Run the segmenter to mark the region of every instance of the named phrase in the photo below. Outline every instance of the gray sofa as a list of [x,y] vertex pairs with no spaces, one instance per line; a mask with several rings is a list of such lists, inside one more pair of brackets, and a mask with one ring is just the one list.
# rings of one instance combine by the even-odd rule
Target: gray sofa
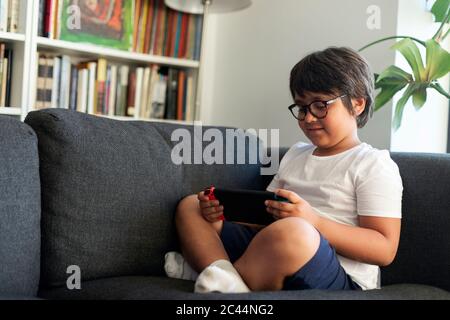
[[[177,128],[185,128],[191,132],[193,127],[167,123],[123,122],[60,109],[49,109],[30,113],[24,123],[5,116],[0,116],[0,299],[222,299],[450,299],[450,155],[393,153],[392,157],[399,166],[404,185],[402,234],[398,254],[394,263],[382,270],[382,289],[358,292],[325,291],[317,290],[274,292],[254,292],[246,294],[193,294],[193,282],[166,278],[163,269],[164,252],[179,248],[173,222],[174,212],[178,202],[183,196],[197,192],[210,184],[253,189],[264,189],[270,180],[271,176],[260,176],[260,164],[196,165],[174,165],[170,158],[172,147],[177,143],[171,141],[171,132]],[[81,289],[69,290],[66,285],[68,277],[67,268],[72,265],[80,266],[81,273]]]

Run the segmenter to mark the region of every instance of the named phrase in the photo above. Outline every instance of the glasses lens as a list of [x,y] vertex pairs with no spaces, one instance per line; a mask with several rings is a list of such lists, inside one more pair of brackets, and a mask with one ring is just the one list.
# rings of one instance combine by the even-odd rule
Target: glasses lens
[[319,117],[317,118],[325,117],[327,113],[327,107],[325,103],[321,102],[315,102],[310,105],[310,109],[314,116]]
[[300,107],[296,105],[291,109],[291,110],[295,118],[302,120],[305,118],[306,112],[305,108]]

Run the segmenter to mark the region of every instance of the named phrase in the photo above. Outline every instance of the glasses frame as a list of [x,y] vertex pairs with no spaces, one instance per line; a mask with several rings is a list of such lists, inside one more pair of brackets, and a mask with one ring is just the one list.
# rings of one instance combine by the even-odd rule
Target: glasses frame
[[[305,116],[302,118],[297,117],[294,112],[293,109],[296,107],[300,108],[300,110],[304,110],[305,109],[316,118],[319,119],[323,119],[327,116],[328,112],[328,107],[338,99],[345,97],[348,94],[343,94],[345,95],[338,96],[328,100],[315,100],[313,101],[309,104],[301,106],[299,106],[295,103],[289,106],[288,108],[293,116],[298,120],[300,121],[304,121],[306,117],[307,113],[308,112],[305,112]],[[319,102],[323,104],[323,105],[326,109],[325,115],[320,117],[313,113],[311,109],[311,104]]]

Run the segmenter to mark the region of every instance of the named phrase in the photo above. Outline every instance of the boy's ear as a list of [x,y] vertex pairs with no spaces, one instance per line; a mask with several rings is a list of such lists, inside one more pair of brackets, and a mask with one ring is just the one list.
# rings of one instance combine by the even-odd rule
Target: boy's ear
[[358,116],[364,111],[366,104],[366,99],[364,98],[354,98],[356,99],[352,99],[353,108],[356,116]]

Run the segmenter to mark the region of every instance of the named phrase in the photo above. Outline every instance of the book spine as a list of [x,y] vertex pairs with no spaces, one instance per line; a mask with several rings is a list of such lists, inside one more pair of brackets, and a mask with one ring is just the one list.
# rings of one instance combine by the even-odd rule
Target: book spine
[[51,34],[52,18],[52,13],[53,1],[55,0],[40,0],[42,1],[46,1],[45,8],[44,27],[44,36],[50,38],[51,38]]
[[156,10],[155,5],[153,0],[149,0],[149,5],[147,17],[147,18],[144,41],[144,47],[143,52],[147,54],[149,53],[150,49],[150,44],[152,32],[153,23],[154,17],[154,13]]
[[117,106],[118,110],[117,115],[124,116],[126,116],[127,94],[128,87],[129,67],[127,66],[122,66],[120,67],[119,78],[119,84],[117,94]]
[[117,83],[117,66],[112,64],[111,69],[111,80],[109,98],[109,108],[108,106],[109,115],[112,116],[116,114],[115,105],[116,107],[116,103]]
[[147,110],[147,103],[149,88],[150,83],[151,69],[150,67],[146,67],[144,70],[143,80],[141,96],[141,104],[140,104],[138,117],[142,117],[144,118],[148,111]]
[[69,107],[70,84],[71,61],[70,57],[66,55],[63,55],[61,61],[61,66],[60,87],[59,92],[60,102],[59,107],[66,109],[70,108]]
[[53,78],[54,72],[54,62],[55,62],[53,57],[46,57],[46,64],[47,70],[45,73],[48,75],[45,79],[45,89],[47,93],[50,93],[44,98],[46,98],[42,107],[43,108],[51,108],[52,106],[53,96],[56,94],[53,90],[53,82],[56,80]]
[[135,3],[135,11],[133,28],[134,32],[133,33],[133,42],[132,51],[136,52],[137,51],[138,39],[138,33],[139,23],[142,5],[142,1],[146,1],[144,0],[136,0]]
[[178,70],[176,69],[169,69],[167,89],[167,100],[165,114],[165,118],[168,119],[176,119],[177,98],[178,76]]
[[69,105],[69,109],[72,110],[76,110],[77,108],[77,98],[78,78],[78,71],[76,67],[77,66],[71,65],[70,78],[71,76],[70,85],[70,90]]
[[136,70],[132,70],[129,76],[129,77],[127,96],[126,115],[130,116],[134,116],[135,112],[136,86]]
[[87,112],[88,87],[88,83],[89,73],[88,69],[84,68],[78,70],[78,87],[77,92],[78,90],[77,101],[77,111],[85,113]]
[[11,106],[11,88],[12,76],[13,58],[13,50],[9,49],[7,50],[6,51],[6,56],[8,60],[7,76],[6,85],[6,106]]
[[20,7],[19,0],[10,0],[10,18],[9,31],[14,33],[18,32],[19,15]]
[[46,9],[46,0],[39,0],[39,11],[38,30],[38,36],[45,37],[43,36],[46,36],[44,29],[45,30]]
[[177,102],[176,104],[177,108],[177,112],[176,119],[179,120],[183,120],[184,97],[185,83],[185,72],[182,70],[180,70],[178,75]]
[[95,113],[98,114],[104,114],[104,109],[105,107],[104,102],[106,91],[105,85],[107,73],[107,62],[105,59],[101,58],[99,60],[98,58],[97,79],[97,103]]
[[8,7],[9,3],[8,0],[2,0],[4,1],[0,1],[0,32],[7,32],[8,22]]
[[4,107],[6,106],[6,91],[7,75],[8,63],[8,59],[6,58],[4,58],[3,68],[3,72],[2,74],[3,78],[1,90],[1,100],[0,105]]
[[88,114],[94,114],[96,109],[96,73],[97,63],[95,62],[89,62],[88,64],[89,76],[88,99],[87,110]]
[[60,79],[61,69],[61,60],[58,56],[53,58],[53,62],[52,91],[52,95],[51,108],[58,108],[59,106],[60,101],[59,92]]

